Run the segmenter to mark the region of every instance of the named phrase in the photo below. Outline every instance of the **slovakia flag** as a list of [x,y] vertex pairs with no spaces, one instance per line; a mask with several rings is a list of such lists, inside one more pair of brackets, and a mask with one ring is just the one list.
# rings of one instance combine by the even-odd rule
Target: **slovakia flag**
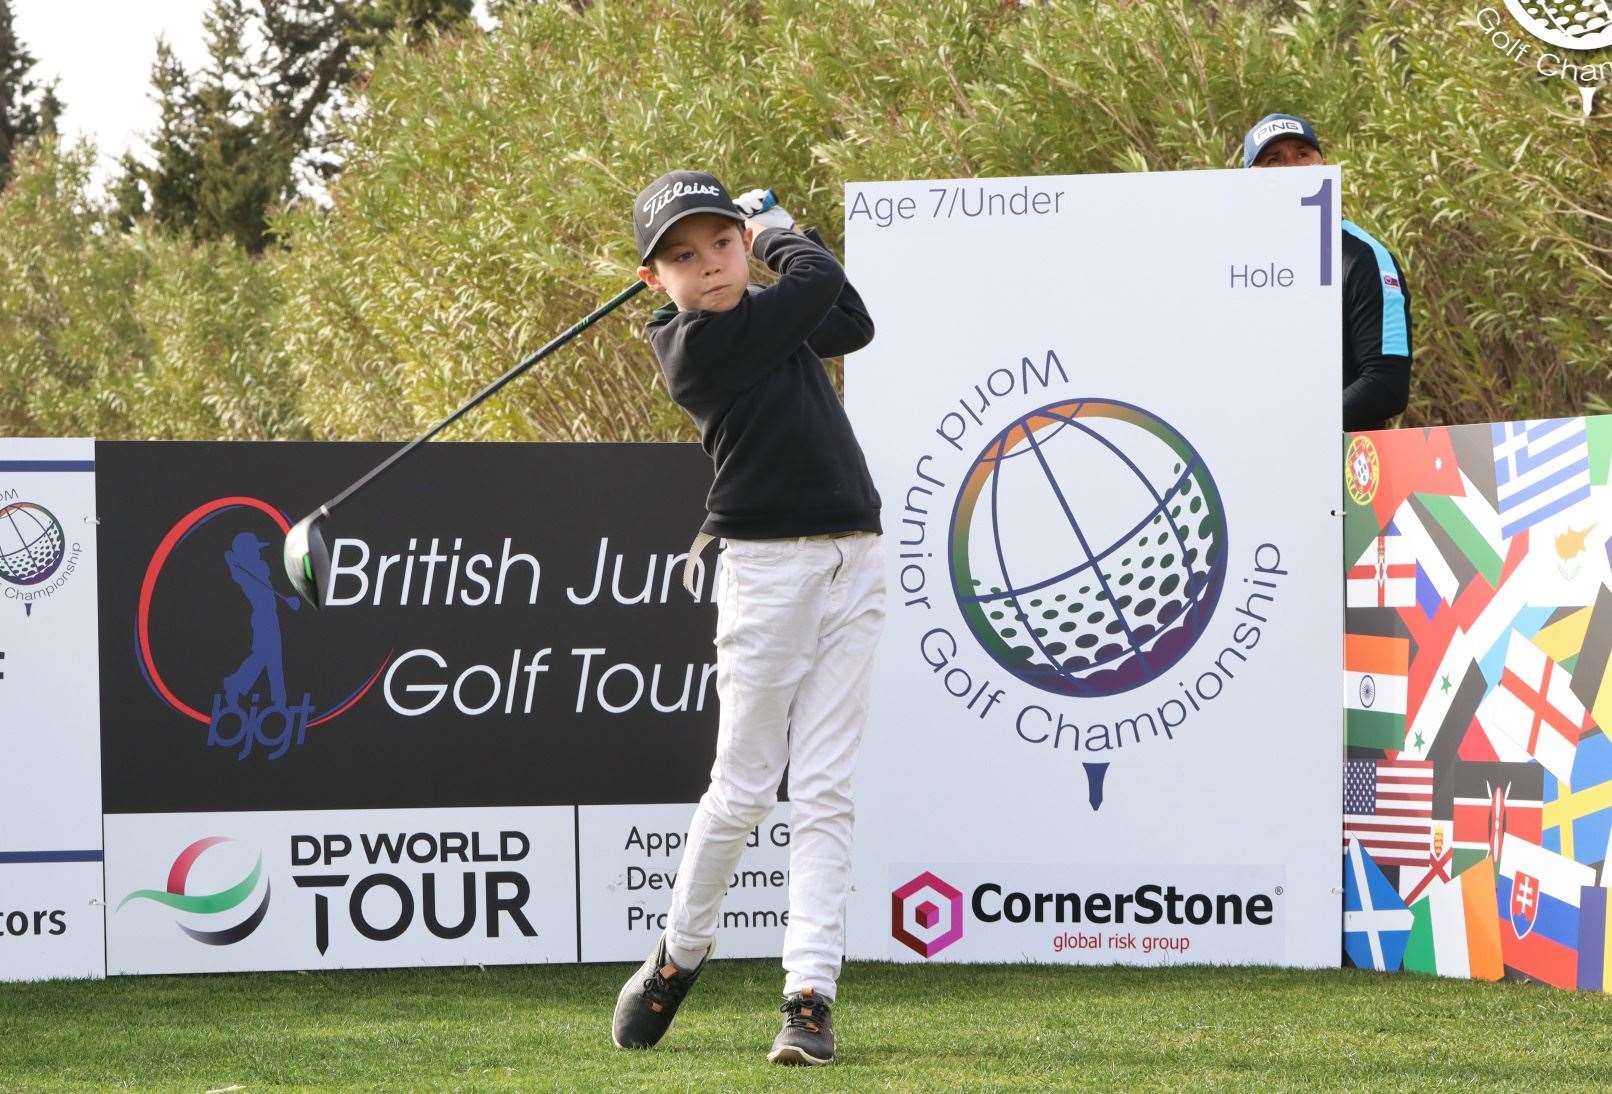
[[1496,893],[1502,923],[1501,936],[1504,965],[1562,989],[1576,988],[1581,888],[1595,883],[1595,871],[1510,833],[1504,834]]

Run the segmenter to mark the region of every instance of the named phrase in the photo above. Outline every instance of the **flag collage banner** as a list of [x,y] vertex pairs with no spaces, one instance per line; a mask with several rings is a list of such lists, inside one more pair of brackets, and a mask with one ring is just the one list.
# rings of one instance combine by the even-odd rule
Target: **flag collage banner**
[[1612,992],[1612,869],[1612,462],[1612,415],[1509,423],[1363,432],[1346,437],[1344,711],[1343,950],[1346,963],[1375,970],[1483,980],[1527,980],[1575,990]]

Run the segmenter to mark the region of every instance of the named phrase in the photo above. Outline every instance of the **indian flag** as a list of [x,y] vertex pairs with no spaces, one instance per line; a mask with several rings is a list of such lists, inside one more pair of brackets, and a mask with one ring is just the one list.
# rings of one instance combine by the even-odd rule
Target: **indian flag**
[[1351,746],[1398,750],[1405,746],[1406,729],[1409,640],[1404,638],[1350,634],[1346,636],[1344,701],[1346,710],[1346,743]]
[[1403,963],[1406,970],[1445,977],[1499,981],[1504,976],[1494,863],[1487,857],[1451,880],[1431,884],[1423,898],[1412,904],[1412,927]]

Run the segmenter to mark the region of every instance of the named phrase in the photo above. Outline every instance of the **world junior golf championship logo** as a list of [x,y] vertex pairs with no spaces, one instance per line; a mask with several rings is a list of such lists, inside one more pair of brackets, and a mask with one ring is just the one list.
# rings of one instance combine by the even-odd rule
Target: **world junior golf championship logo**
[[62,563],[66,553],[66,540],[61,523],[49,510],[33,502],[19,501],[0,506],[0,578],[15,585],[26,586],[36,585],[49,579]]
[[950,561],[953,590],[969,629],[995,662],[1022,681],[1048,693],[1080,697],[1113,696],[1142,686],[1171,668],[1203,636],[1227,576],[1227,526],[1222,500],[1207,466],[1185,437],[1159,417],[1137,406],[1112,400],[1086,399],[1049,404],[1024,415],[999,432],[978,455],[962,483],[950,527]]
[[[118,912],[133,901],[152,901],[172,909],[186,917],[175,924],[195,941],[214,946],[232,945],[248,937],[262,924],[270,905],[271,885],[263,875],[261,852],[239,881],[217,888],[192,884],[192,870],[205,853],[213,848],[237,842],[227,837],[209,836],[194,842],[181,851],[170,867],[165,889],[138,889],[125,896],[119,905]],[[233,858],[244,866],[244,857],[237,853]],[[220,867],[233,864],[225,860]]]
[[1506,7],[1519,24],[1536,37],[1552,45],[1567,49],[1592,50],[1612,46],[1612,3],[1607,0],[1505,0]]

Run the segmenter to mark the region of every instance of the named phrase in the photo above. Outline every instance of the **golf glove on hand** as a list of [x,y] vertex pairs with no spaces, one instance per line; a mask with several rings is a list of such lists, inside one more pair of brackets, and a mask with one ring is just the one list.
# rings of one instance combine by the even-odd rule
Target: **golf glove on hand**
[[793,217],[779,205],[775,204],[768,208],[764,208],[768,191],[764,189],[755,189],[745,193],[734,199],[734,205],[747,216],[747,225],[756,235],[768,228],[794,229],[795,225]]
[[747,218],[752,217],[763,211],[767,206],[767,202],[770,191],[765,188],[757,188],[746,192],[733,199],[733,203]]

